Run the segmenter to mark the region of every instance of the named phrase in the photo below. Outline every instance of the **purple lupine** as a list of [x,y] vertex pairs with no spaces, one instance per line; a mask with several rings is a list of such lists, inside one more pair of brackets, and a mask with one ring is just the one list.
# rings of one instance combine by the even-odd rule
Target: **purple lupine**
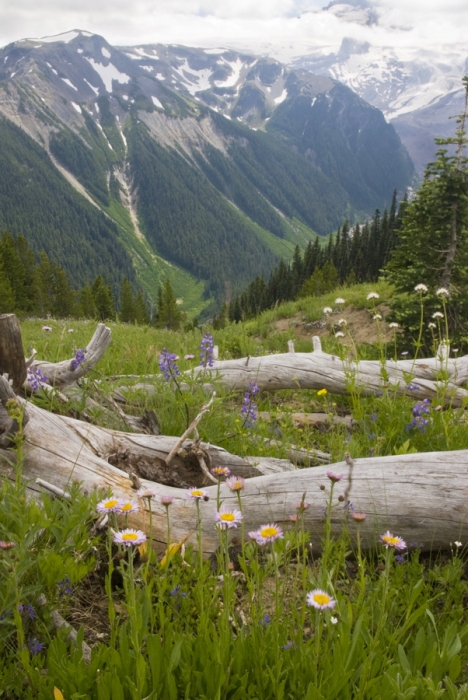
[[75,356],[71,362],[71,363],[70,367],[72,371],[74,371],[82,364],[86,361],[86,351],[82,349],[78,349],[76,352]]
[[416,403],[412,410],[413,419],[406,427],[407,431],[417,428],[420,432],[424,432],[429,424],[429,420],[423,416],[430,415],[430,409],[431,403],[430,399],[427,398],[417,403]]
[[58,592],[59,590],[59,596],[67,595],[71,595],[73,591],[70,579],[69,578],[67,574],[62,581],[57,582]]
[[244,421],[243,425],[247,427],[252,427],[258,418],[257,412],[258,410],[255,401],[255,396],[259,393],[260,389],[258,385],[253,382],[249,382],[248,389],[245,393],[241,410],[241,415],[244,417]]
[[27,369],[27,380],[33,392],[36,392],[48,385],[48,379],[42,372],[39,368],[33,368]]
[[180,371],[177,365],[176,361],[178,358],[177,354],[172,353],[165,349],[163,349],[160,354],[158,362],[161,371],[167,381],[169,381],[180,375]]
[[18,611],[22,613],[23,613],[29,617],[29,619],[34,620],[36,617],[35,611],[33,606],[29,604],[20,604],[18,607]]
[[200,366],[204,367],[204,368],[213,366],[214,358],[214,340],[212,335],[208,333],[205,333],[202,338],[200,346],[200,360],[201,358]]
[[28,644],[30,653],[33,655],[35,655],[39,653],[44,650],[44,645],[35,637],[31,639],[30,639]]

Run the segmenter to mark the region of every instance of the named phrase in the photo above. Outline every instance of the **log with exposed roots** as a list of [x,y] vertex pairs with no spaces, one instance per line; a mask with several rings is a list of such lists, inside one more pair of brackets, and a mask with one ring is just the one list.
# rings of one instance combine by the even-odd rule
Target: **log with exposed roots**
[[[255,458],[243,459],[220,448],[200,441],[194,424],[191,439],[123,432],[99,427],[70,417],[50,413],[17,396],[5,375],[0,378],[0,476],[15,479],[15,460],[14,439],[22,424],[13,417],[9,400],[24,412],[23,435],[24,463],[20,466],[30,492],[46,489],[67,497],[72,484],[77,482],[85,493],[112,491],[117,497],[134,498],[138,487],[152,488],[158,496],[152,501],[154,542],[164,548],[166,542],[166,511],[159,497],[167,494],[174,498],[170,511],[172,541],[181,541],[186,535],[196,546],[196,510],[193,502],[186,497],[186,487],[205,487],[211,500],[200,505],[204,552],[211,553],[218,547],[219,538],[214,523],[217,486],[210,483],[208,473],[211,466],[228,466],[232,473],[246,478],[242,499],[246,533],[268,522],[275,522],[286,529],[291,526],[290,518],[303,497],[310,505],[304,514],[305,527],[310,531],[314,551],[320,551],[326,495],[321,487],[331,484],[326,473],[331,471],[344,477],[335,485],[336,502],[332,519],[332,533],[337,536],[347,518],[351,533],[355,525],[349,515],[350,503],[355,510],[366,513],[366,520],[359,526],[363,549],[372,547],[385,530],[390,529],[409,542],[416,542],[425,548],[447,547],[456,540],[467,541],[468,533],[468,451],[425,453],[353,460],[348,456],[345,461],[332,465],[297,470],[278,461]],[[140,512],[130,516],[130,525],[149,531],[149,520],[146,499]],[[237,496],[222,484],[221,497],[224,507],[237,506]],[[238,540],[239,532],[230,531],[231,540]],[[0,372],[4,368],[0,356]],[[285,465],[290,471],[281,471]]]

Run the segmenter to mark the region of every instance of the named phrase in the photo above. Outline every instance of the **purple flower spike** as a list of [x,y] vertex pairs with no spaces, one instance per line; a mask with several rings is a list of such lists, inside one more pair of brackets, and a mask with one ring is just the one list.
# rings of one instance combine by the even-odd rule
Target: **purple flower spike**
[[205,367],[212,367],[214,362],[214,340],[212,335],[208,333],[205,333],[202,338],[200,346],[200,360],[201,358],[200,366]]
[[177,365],[176,361],[179,357],[173,353],[171,353],[165,349],[163,349],[160,354],[159,360],[158,361],[160,369],[166,380],[169,381],[180,375],[180,371]]
[[74,359],[71,362],[70,368],[73,372],[74,371],[82,364],[86,361],[86,351],[82,349],[78,349],[76,352]]
[[245,393],[241,410],[241,414],[244,418],[244,426],[249,428],[253,426],[258,417],[257,413],[258,409],[255,400],[255,396],[259,393],[260,389],[258,385],[253,382],[249,382],[248,389]]
[[27,370],[27,380],[31,388],[34,393],[38,391],[48,385],[48,378],[44,374],[39,368],[34,367]]

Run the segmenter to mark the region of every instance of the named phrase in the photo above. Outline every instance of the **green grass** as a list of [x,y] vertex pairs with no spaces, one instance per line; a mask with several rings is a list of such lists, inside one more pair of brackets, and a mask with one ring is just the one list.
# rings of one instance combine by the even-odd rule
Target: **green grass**
[[[303,528],[303,507],[283,519],[284,536],[264,545],[257,544],[238,528],[233,531],[238,547],[228,546],[222,529],[218,556],[204,563],[189,546],[182,561],[181,549],[162,567],[161,556],[114,544],[112,531],[93,532],[99,494],[83,495],[75,484],[70,502],[43,496],[39,501],[28,500],[21,479],[21,458],[16,480],[4,479],[0,485],[0,539],[16,546],[0,551],[0,696],[10,700],[53,697],[55,687],[67,699],[244,700],[336,699],[391,700],[398,698],[462,700],[468,696],[467,548],[453,539],[444,552],[423,553],[416,544],[398,552],[377,542],[375,548],[363,554],[360,547],[359,524],[338,499],[332,480],[323,479],[323,536],[310,547],[310,534]],[[337,396],[315,391],[283,391],[255,396],[258,410],[268,412],[271,418],[246,425],[242,412],[244,393],[218,390],[214,409],[205,415],[198,428],[202,439],[240,455],[266,455],[285,458],[291,445],[328,451],[337,462],[349,451],[353,458],[468,448],[464,407],[439,409],[437,397],[422,415],[427,424],[412,425],[417,403],[409,393],[399,398],[385,388],[381,396],[365,398],[353,390],[349,396]],[[151,375],[157,390],[153,398],[129,389],[126,411],[140,415],[144,408],[155,408],[165,434],[178,436],[208,398],[196,381],[182,394],[160,375],[158,359],[163,347],[178,354],[180,370],[191,369],[199,360],[183,360],[185,353],[198,356],[202,330],[179,333],[111,323],[113,342],[92,376],[101,380],[100,391],[111,391],[123,381],[109,378],[117,374]],[[391,297],[392,288],[381,283],[338,290],[326,297],[305,299],[262,314],[261,318],[213,332],[221,358],[284,351],[290,332],[274,332],[276,321],[286,318],[319,319],[339,295],[355,308],[368,308],[367,293],[377,291],[383,304]],[[94,329],[94,322],[48,322],[53,331],[42,331],[43,321],[28,320],[22,324],[24,345],[36,347],[39,359],[63,360],[86,345]],[[352,414],[356,422],[351,433],[341,426],[324,431],[297,426],[291,414],[315,411],[335,415]],[[57,609],[79,629],[78,649],[52,624],[51,611]],[[315,589],[323,589],[333,608],[319,610],[308,604]],[[220,508],[216,503],[186,501],[196,521],[197,507],[213,514]],[[55,410],[78,415],[80,402],[53,403]],[[379,356],[377,344],[357,347],[358,357]],[[84,662],[79,645],[84,637],[91,646],[91,664]],[[110,515],[114,531],[126,527],[125,517]],[[99,399],[90,383],[83,382],[82,392]],[[338,536],[332,536],[331,520],[341,523]],[[36,394],[32,400],[44,406],[52,401]],[[339,353],[340,347],[332,336],[326,344]],[[39,605],[40,593],[47,598],[47,605]],[[302,338],[300,342],[310,350],[310,339]]]

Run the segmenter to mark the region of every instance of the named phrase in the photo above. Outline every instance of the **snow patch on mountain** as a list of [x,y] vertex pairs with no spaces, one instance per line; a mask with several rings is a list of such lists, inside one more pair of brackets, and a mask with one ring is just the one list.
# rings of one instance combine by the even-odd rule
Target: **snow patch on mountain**
[[235,62],[223,61],[221,62],[230,66],[232,73],[225,81],[218,80],[214,82],[217,87],[233,87],[238,81],[240,77],[241,71],[244,66],[244,62],[239,58]]
[[[197,92],[203,91],[211,88],[210,78],[213,72],[210,68],[207,69],[195,70],[190,67],[186,58],[185,57],[183,65],[173,70],[182,78],[183,85],[192,96]],[[178,56],[177,59],[182,60]]]
[[121,84],[127,84],[130,80],[130,76],[121,72],[111,63],[106,66],[95,61],[91,58],[86,58],[86,59],[98,74],[105,86],[106,92],[112,93],[112,85],[113,79]]

